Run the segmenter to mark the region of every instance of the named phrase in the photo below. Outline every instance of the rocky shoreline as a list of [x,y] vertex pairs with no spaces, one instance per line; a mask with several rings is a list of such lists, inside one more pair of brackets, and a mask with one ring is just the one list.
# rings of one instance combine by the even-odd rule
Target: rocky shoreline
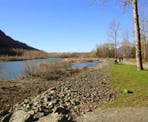
[[77,76],[70,78],[66,81],[61,83],[54,87],[49,89],[33,98],[28,98],[23,100],[23,102],[17,104],[11,108],[8,112],[4,111],[0,113],[0,118],[1,122],[43,122],[49,120],[47,121],[56,122],[71,122],[75,120],[75,118],[84,114],[87,112],[92,111],[96,108],[98,107],[99,103],[113,100],[115,97],[115,93],[113,89],[109,86],[107,82],[111,74],[110,74],[108,70],[109,64],[107,63],[103,63],[101,64],[100,64],[94,68],[88,70]]

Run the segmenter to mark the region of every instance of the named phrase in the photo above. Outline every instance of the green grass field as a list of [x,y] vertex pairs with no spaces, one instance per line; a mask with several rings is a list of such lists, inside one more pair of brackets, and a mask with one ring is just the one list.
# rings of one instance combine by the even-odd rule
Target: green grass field
[[[116,99],[113,101],[106,103],[101,106],[105,107],[127,107],[131,106],[132,107],[134,106],[139,107],[148,106],[148,70],[141,71],[137,71],[135,66],[126,65],[122,64],[117,64],[119,65],[113,65],[111,69],[112,75],[112,77],[110,81],[110,85],[114,88],[117,94]],[[124,93],[124,89],[126,89],[133,92],[134,93]]]

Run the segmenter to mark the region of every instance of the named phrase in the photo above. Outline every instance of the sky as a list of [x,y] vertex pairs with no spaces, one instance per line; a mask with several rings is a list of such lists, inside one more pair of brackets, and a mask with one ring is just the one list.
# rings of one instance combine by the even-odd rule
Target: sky
[[[49,52],[88,52],[96,49],[96,45],[102,44],[108,41],[108,32],[111,21],[116,20],[120,25],[120,30],[132,30],[133,26],[132,19],[132,12],[130,7],[125,10],[121,9],[121,4],[115,0],[110,1],[110,0],[106,3],[104,3],[99,0],[96,2],[92,2],[95,0],[0,0],[1,5],[0,10],[0,29],[8,35],[14,39],[25,43],[33,47]],[[122,32],[120,32],[119,38],[121,38]]]

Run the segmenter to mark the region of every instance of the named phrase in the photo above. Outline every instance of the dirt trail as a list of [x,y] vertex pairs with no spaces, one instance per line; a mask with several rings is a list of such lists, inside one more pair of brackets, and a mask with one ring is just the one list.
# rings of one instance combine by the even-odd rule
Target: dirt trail
[[148,117],[147,112],[148,114],[148,108],[146,107],[142,107],[144,108],[112,108],[102,109],[98,109],[93,112],[90,112],[76,119],[78,120],[75,121],[80,122],[148,122]]

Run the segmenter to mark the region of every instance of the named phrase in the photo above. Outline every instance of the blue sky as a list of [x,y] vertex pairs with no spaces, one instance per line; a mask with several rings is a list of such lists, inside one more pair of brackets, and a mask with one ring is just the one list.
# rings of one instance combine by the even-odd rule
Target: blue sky
[[[39,49],[49,52],[87,52],[92,50],[96,48],[96,45],[103,44],[101,43],[107,42],[108,37],[107,32],[108,32],[111,21],[114,19],[120,23],[121,30],[132,30],[133,26],[132,19],[132,13],[130,8],[125,11],[121,8],[120,4],[117,0],[113,0],[105,4],[99,1],[100,2],[93,3],[93,0],[0,0],[1,4],[0,11],[0,29],[13,38],[20,41]],[[120,35],[121,38],[122,31]]]

